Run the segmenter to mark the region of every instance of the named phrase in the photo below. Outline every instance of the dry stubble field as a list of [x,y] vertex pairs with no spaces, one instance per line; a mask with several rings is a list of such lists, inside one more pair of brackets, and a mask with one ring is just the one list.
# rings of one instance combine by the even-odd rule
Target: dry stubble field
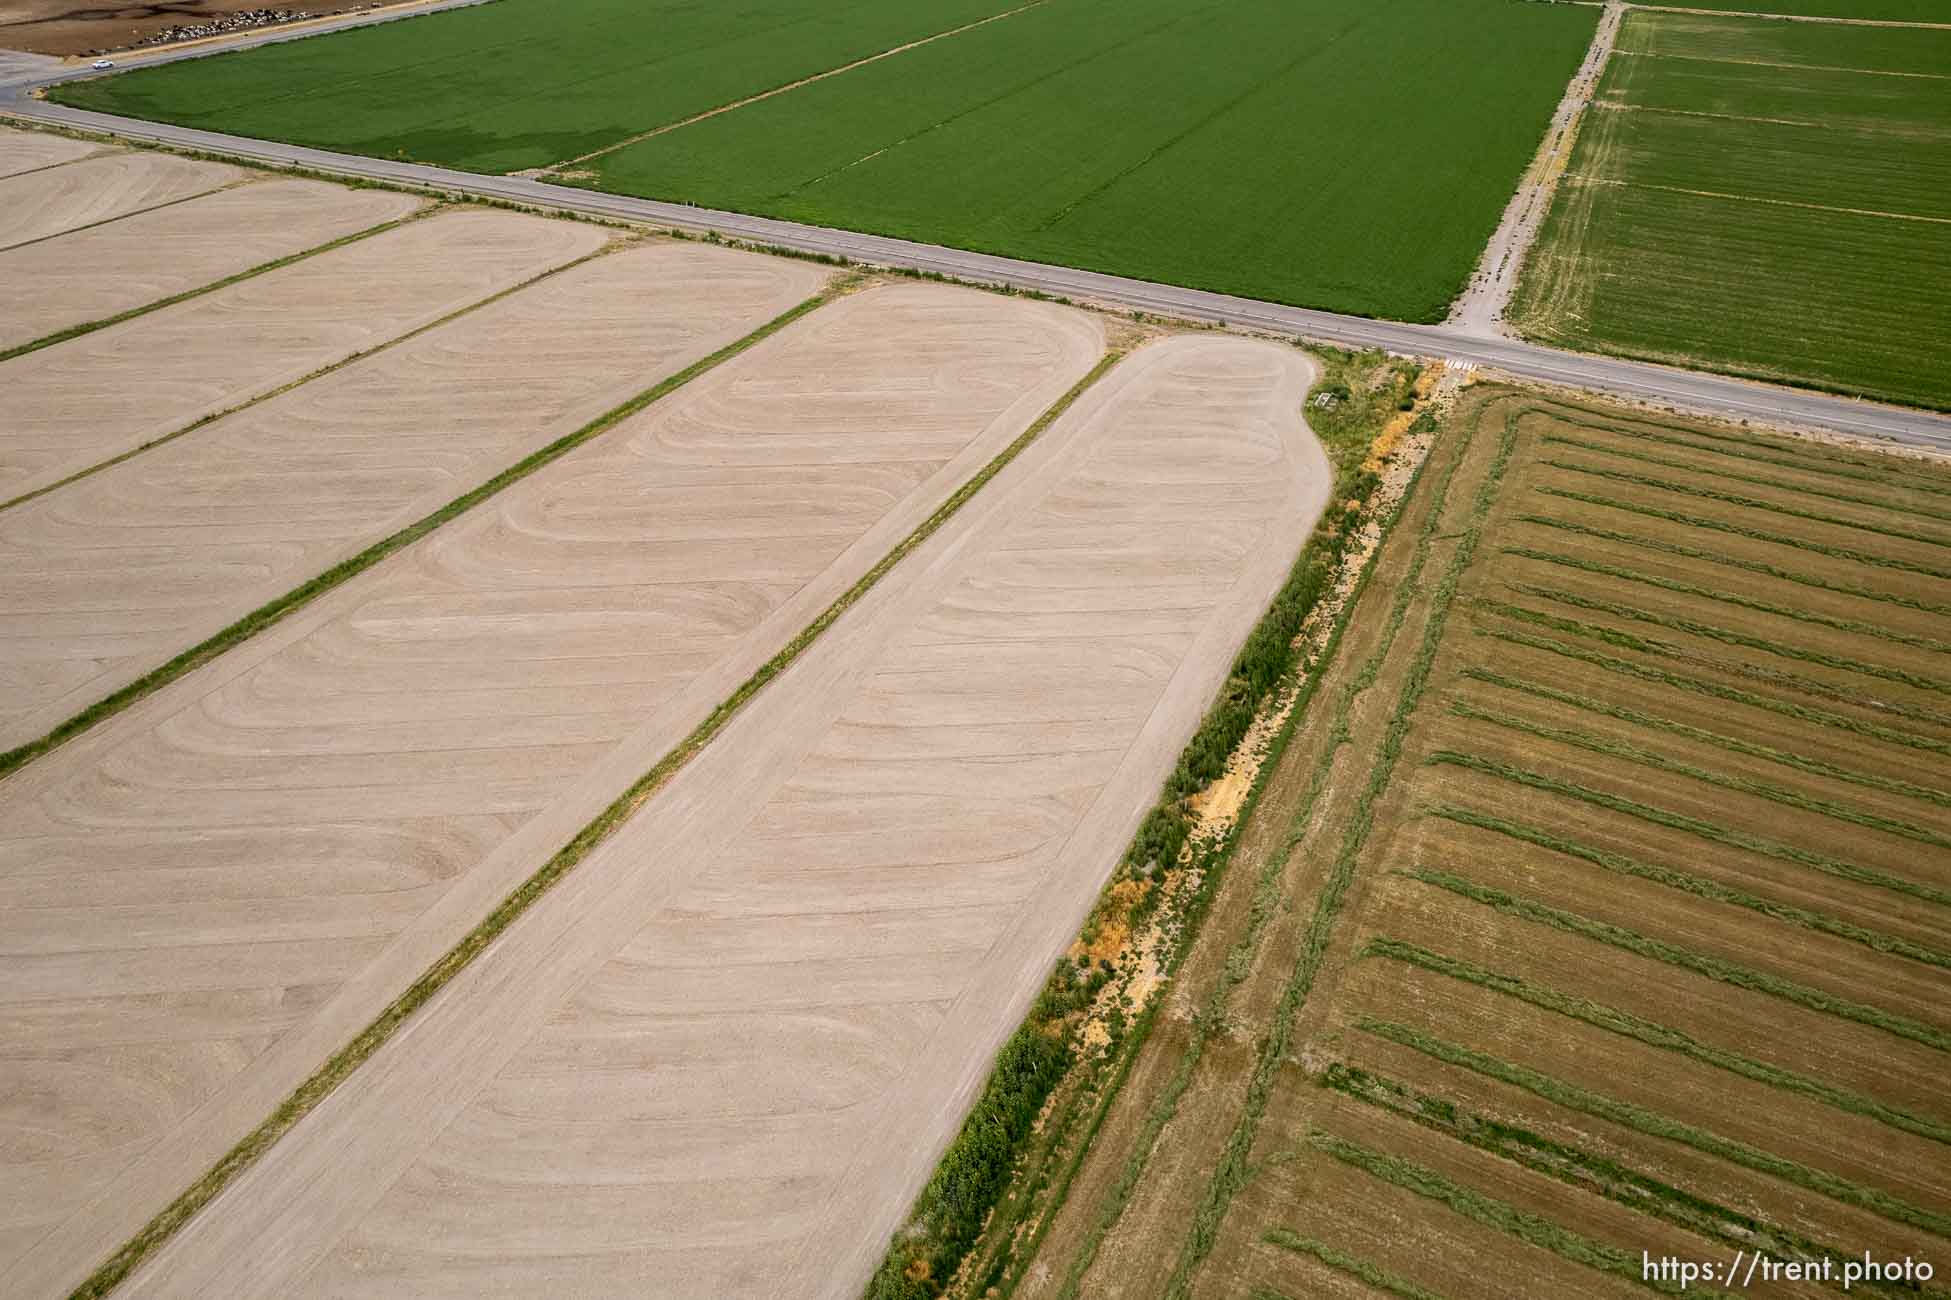
[[[846,298],[715,370],[228,653],[10,777],[4,785],[6,1091],[34,1101],[7,1139],[7,1290],[32,1294],[72,1284],[188,1183],[874,560],[1088,369],[1103,346],[1090,318],[966,291],[899,285]],[[817,267],[679,244],[618,255],[619,288],[532,300],[611,332],[638,320],[637,361],[702,353],[806,299],[827,278]],[[600,377],[558,381],[566,389],[616,386],[620,362],[595,348]],[[396,382],[460,363],[435,351]],[[528,345],[574,337],[559,330],[513,334]],[[654,278],[675,308],[660,318]],[[168,446],[198,448],[211,427]]]
[[[1181,984],[1020,1286],[1020,1296],[1621,1295],[1642,1291],[1642,1251],[1726,1264],[1743,1248],[1782,1259],[1825,1256],[1951,1262],[1951,1111],[1943,1086],[1951,1022],[1951,473],[1941,466],[1564,404],[1504,388],[1473,392],[1428,464],[1306,722],[1282,758]],[[1822,1286],[1778,1283],[1753,1294],[1819,1294]]]

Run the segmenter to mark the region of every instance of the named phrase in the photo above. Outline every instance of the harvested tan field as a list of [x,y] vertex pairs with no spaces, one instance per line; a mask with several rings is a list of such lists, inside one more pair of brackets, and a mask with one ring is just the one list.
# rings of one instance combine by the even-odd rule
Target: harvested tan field
[[0,253],[0,349],[13,348],[65,329],[139,308],[409,214],[425,200],[381,190],[353,190],[314,181],[273,179],[240,186],[116,222]]
[[26,131],[0,127],[0,177],[11,176],[43,168],[61,165],[101,151],[104,146],[91,142],[42,132]]
[[1115,368],[925,546],[897,568],[646,806],[128,1284],[132,1294],[250,1291],[266,1294],[567,1294],[840,1296],[856,1294],[1006,1036],[1082,916],[1326,500],[1329,467],[1298,414],[1313,365],[1290,347],[1197,335],[1149,346]]
[[404,334],[597,248],[603,242],[594,228],[478,208],[462,208],[433,216],[155,312],[0,363],[0,381],[9,395],[10,420],[0,429],[0,502],[38,490]]
[[0,180],[0,250],[204,194],[240,180],[249,174],[241,168],[150,151],[111,153]]
[[[435,509],[769,318],[795,281],[680,246],[664,246],[599,259],[41,497],[0,515],[0,749],[29,741],[265,603]],[[479,211],[462,218],[469,225],[526,262],[503,268],[513,282],[602,247],[606,236],[594,227]],[[421,253],[446,259],[455,253],[445,236],[414,225]]]
[[[1832,1260],[1833,1284],[1717,1274],[1695,1290],[1773,1296],[1840,1294],[1843,1261],[1925,1261],[1937,1270],[1922,1294],[1943,1297],[1951,1247],[1951,1106],[1943,1087],[1951,1028],[1951,479],[1945,467],[1489,388],[1467,394],[1387,545],[1336,659],[1244,836],[1178,993],[1142,1047],[1035,1259],[1001,1295],[1302,1296],[1360,1291],[1407,1297],[1627,1294],[1679,1285],[1643,1275],[1644,1253],[1710,1262]],[[1858,1283],[1851,1293],[1912,1296],[1919,1287]]]
[[[1103,344],[1093,320],[1062,308],[931,286],[902,285],[849,296],[767,339],[249,641],[0,783],[0,1094],[25,1099],[0,1132],[0,1238],[6,1258],[0,1292],[36,1295],[70,1288],[199,1175],[752,672],[1092,366]],[[805,297],[824,275],[808,265],[685,244],[627,255],[662,267],[619,315],[636,316],[678,275],[684,309],[733,334]],[[461,350],[428,353],[407,377],[423,382],[469,360]],[[557,340],[531,329],[522,337],[545,375]],[[492,392],[508,403],[526,386],[505,381]],[[264,1240],[247,1253],[269,1269]]]

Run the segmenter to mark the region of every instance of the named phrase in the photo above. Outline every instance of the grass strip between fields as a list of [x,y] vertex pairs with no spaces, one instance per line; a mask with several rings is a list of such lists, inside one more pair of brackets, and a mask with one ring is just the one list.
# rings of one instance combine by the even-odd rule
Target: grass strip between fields
[[1400,1300],[1445,1300],[1441,1296],[1399,1275],[1319,1241],[1301,1236],[1287,1229],[1276,1227],[1263,1234],[1261,1241],[1298,1255],[1311,1257],[1324,1266],[1353,1277],[1368,1287]]
[[[951,496],[724,700],[685,737],[510,894],[347,1044],[317,1069],[275,1111],[96,1270],[73,1294],[70,1300],[92,1300],[110,1293],[127,1275],[387,1042],[394,1032],[622,824],[701,749],[754,697],[904,558],[940,530],[966,502],[1016,458],[1126,354],[1113,349],[1009,445],[959,487]],[[586,429],[522,462],[532,468],[569,450],[569,439],[587,440],[697,376],[747,349],[837,296],[829,287],[731,345],[671,377]]]
[[1939,616],[1951,616],[1951,605],[1926,601],[1900,592],[1882,591],[1855,584],[1835,582],[1760,561],[1744,559],[1719,551],[1711,551],[1670,541],[1621,532],[1550,516],[1525,513],[1514,516],[1514,521],[1562,531],[1597,540],[1705,562],[1719,567],[1736,569],[1842,595],[1880,602]]
[[1887,525],[1880,525],[1793,507],[1763,499],[1626,471],[1562,460],[1542,459],[1537,464],[1560,470],[1672,493],[1845,529],[1864,532],[1936,547],[1951,548],[1951,538],[1929,535]]
[[1353,1024],[1360,1031],[1521,1089],[1554,1104],[1658,1138],[1673,1141],[1747,1169],[1761,1173],[1951,1241],[1951,1218],[1874,1188],[1870,1188],[1733,1139],[1682,1122],[1646,1108],[1586,1089],[1553,1076],[1435,1037],[1405,1025],[1360,1015]]
[[[1480,597],[1476,603],[1481,610],[1517,621],[1599,641],[1610,646],[1718,670],[1780,686],[1794,691],[1942,727],[1951,726],[1951,718],[1932,710],[1885,698],[1866,698],[1829,683],[1734,660],[1709,658],[1672,643],[1638,636],[1613,628],[1582,622]],[[1940,752],[1951,752],[1944,742],[1817,710],[1806,710],[1807,715],[1836,720],[1828,723],[1903,745]],[[1673,677],[1649,666],[1632,665],[1630,670],[1660,673],[1678,683],[1689,683],[1684,689],[1703,688],[1709,694],[1723,689],[1746,698],[1739,702],[1755,702],[1766,698],[1690,678]],[[1770,701],[1756,707],[1806,708],[1780,701]],[[1519,635],[1498,631],[1491,635]]]
[[1359,858],[1375,821],[1376,807],[1397,766],[1414,715],[1426,690],[1461,578],[1473,560],[1517,439],[1517,419],[1512,415],[1501,429],[1497,450],[1476,493],[1467,520],[1439,582],[1430,596],[1423,636],[1405,672],[1394,710],[1387,721],[1368,780],[1359,792],[1335,857],[1328,869],[1294,969],[1261,1044],[1238,1119],[1212,1175],[1205,1198],[1195,1212],[1166,1291],[1167,1300],[1182,1300],[1190,1294],[1193,1278],[1215,1244],[1221,1224],[1233,1198],[1251,1175],[1250,1154],[1281,1061],[1285,1058],[1294,1021],[1322,965]]
[[1677,674],[1649,665],[1640,664],[1560,641],[1506,628],[1485,628],[1482,634],[1513,645],[1520,645],[1585,663],[1607,672],[1770,712],[1814,725],[1846,731],[1883,742],[1934,753],[1951,755],[1951,743],[1888,728],[1877,724],[1801,704],[1760,695],[1723,684]]
[[1951,643],[1909,633],[1881,625],[1840,618],[1713,589],[1586,558],[1525,547],[1507,547],[1500,554],[1594,574],[1821,627],[1849,634],[1888,641],[1937,654],[1951,654]]
[[[1806,1239],[1775,1224],[1717,1203],[1586,1150],[1573,1147],[1362,1068],[1335,1061],[1319,1076],[1322,1086],[1460,1142],[1626,1208],[1731,1247],[1760,1250],[1776,1257],[1815,1260],[1848,1256],[1848,1250]],[[1938,1289],[1855,1284],[1885,1294],[1921,1294],[1944,1300],[1951,1294]],[[1830,1284],[1841,1289],[1839,1278]]]
[[1543,443],[1696,474],[1711,474],[1714,478],[1882,511],[1890,514],[1913,516],[1951,523],[1951,512],[1816,488],[1772,478],[1736,473],[1726,469],[1712,469],[1676,459],[1625,449],[1588,439],[1547,434],[1539,440]]
[[632,245],[622,240],[536,274],[474,302],[462,306],[402,334],[346,356],[285,383],[214,412],[203,415],[180,428],[158,436],[44,486],[0,502],[0,512],[16,507],[134,458],[143,453],[276,398],[309,383],[373,357],[595,259],[616,253]]
[[1951,1032],[1875,1007],[1703,953],[1647,937],[1634,931],[1507,893],[1449,873],[1426,868],[1409,869],[1405,875],[1516,918],[1595,941],[1698,974],[1721,983],[1777,997],[1807,1009],[1872,1027],[1941,1052],[1951,1053]]
[[[0,253],[12,252],[63,237],[80,233],[138,216],[145,215],[243,186],[251,183],[260,177],[246,176],[208,189],[145,207],[123,212],[0,247]],[[0,179],[14,180],[29,173],[15,173]]]
[[1937,902],[1942,895],[1941,891],[1824,854],[1747,833],[1505,763],[1453,751],[1437,751],[1427,762],[1460,767],[1531,789],[1577,801],[1647,823],[1688,834],[1716,844],[1799,865],[1829,875]]
[[1865,565],[1913,573],[1951,582],[1951,569],[1924,564],[1899,557],[1819,542],[1809,538],[1771,532],[1719,520],[1540,483],[1532,489],[1542,495],[1639,515],[1702,530],[1722,533]]
[[1318,1129],[1306,1137],[1309,1145],[1343,1164],[1422,1197],[1441,1203],[1461,1217],[1555,1254],[1560,1258],[1670,1295],[1688,1294],[1732,1300],[1730,1293],[1646,1277],[1640,1255],[1595,1241],[1549,1220],[1462,1185],[1432,1169],[1402,1157],[1387,1154]]
[[1813,775],[1951,808],[1951,792],[1879,775],[1851,770],[1822,760],[1716,732],[1657,715],[1471,666],[1461,671],[1464,678],[1632,724],[1731,752],[1785,766]]
[[[977,1291],[1010,1294],[1021,1279],[1020,1267],[1037,1252],[1152,1030],[1164,1000],[1154,997],[1115,1040],[1109,1077],[1093,1080],[1081,1130],[1070,1142],[1040,1212],[1032,1207],[1051,1172],[1044,1160],[1063,1157],[1064,1129],[1079,1120],[1079,1097],[1066,1098],[1039,1135],[1021,1124],[1041,1111],[1060,1080],[1016,1070],[1017,1089],[985,1093],[952,1142],[866,1290],[871,1300],[935,1296],[948,1279],[974,1277]],[[1210,708],[1112,878],[1113,890],[1132,864],[1185,845],[1185,797],[1217,776],[1262,709],[1298,666],[1298,643],[1308,618],[1344,575],[1359,525],[1380,482],[1372,457],[1377,432],[1359,420],[1318,430],[1337,467],[1334,500],[1304,544],[1282,588],[1247,638],[1219,700]],[[1216,842],[1190,847],[1203,880],[1183,906],[1161,975],[1171,978],[1195,940],[1238,837],[1304,715],[1380,554],[1379,540],[1363,561],[1269,749],[1228,832]],[[1031,1046],[1044,1055],[1057,1048],[1075,1065],[1067,1006],[1078,998],[1069,963],[1060,961],[1032,1010],[1005,1045],[990,1083]],[[1389,517],[1375,521],[1383,539],[1404,507],[1399,501]],[[1328,373],[1361,360],[1358,356],[1325,365]],[[1174,819],[1171,834],[1156,829],[1161,816]],[[1093,1252],[1101,1231],[1090,1237],[1085,1253]],[[1017,1231],[1034,1212],[1027,1233]]]
[[1603,600],[1562,589],[1523,583],[1509,583],[1511,591],[1588,611],[1643,623],[1766,654],[1889,681],[1935,693],[1951,693],[1951,681],[1915,673],[1908,670],[1814,650],[1675,615],[1667,615],[1619,602]]
[[1451,703],[1452,714],[1586,751],[1611,757],[1835,820],[1937,847],[1951,849],[1951,836],[1929,827],[1818,798],[1790,788],[1701,767],[1624,742],[1569,728],[1554,727],[1459,700]]
[[1584,861],[1614,874],[1648,881],[1707,900],[1741,908],[1777,921],[1858,944],[1885,955],[1895,956],[1944,969],[1951,969],[1951,954],[1809,909],[1735,889],[1708,878],[1585,845],[1534,827],[1468,808],[1444,804],[1431,809],[1431,815],[1461,825],[1473,827]]
[[1392,960],[1519,1000],[1529,1005],[1747,1079],[1810,1098],[1841,1111],[1868,1118],[1892,1128],[1941,1144],[1951,1144],[1951,1125],[1884,1104],[1871,1097],[1699,1041],[1677,1029],[1586,998],[1572,995],[1386,936],[1373,937],[1365,946],[1361,957]]
[[[1173,1073],[1150,1108],[1117,1179],[1102,1201],[1067,1271],[1056,1300],[1075,1300],[1108,1232],[1118,1222],[1143,1177],[1161,1134],[1176,1114],[1179,1103],[1193,1079],[1212,1035],[1224,1027],[1224,1010],[1234,988],[1246,979],[1268,923],[1284,898],[1279,886],[1293,851],[1301,842],[1340,749],[1352,736],[1350,717],[1355,703],[1376,680],[1417,594],[1451,485],[1468,449],[1468,430],[1457,453],[1451,457],[1436,485],[1405,574],[1397,583],[1378,642],[1355,677],[1338,693],[1329,723],[1329,740],[1313,767],[1307,789],[1290,822],[1290,832],[1263,866],[1256,880],[1246,928],[1230,948],[1219,977],[1193,1017],[1188,1042]],[[1343,619],[1324,648],[1321,664],[1330,663],[1349,615],[1360,605],[1374,560],[1345,605]],[[1291,715],[1283,740],[1304,713],[1323,674],[1311,676]],[[1416,471],[1419,482],[1427,462]],[[1273,762],[1262,770],[1271,774]]]
[[0,362],[83,336],[214,292],[387,232],[427,217],[444,208],[443,204],[433,203],[405,216],[377,224],[316,246],[265,262],[207,284],[102,318],[73,325],[32,340],[0,350]]
[[685,368],[515,463],[471,490],[246,615],[33,740],[0,754],[0,779],[5,779],[23,766],[275,624],[341,584],[606,431],[694,379],[753,346],[834,298],[835,291],[827,288],[741,338]]

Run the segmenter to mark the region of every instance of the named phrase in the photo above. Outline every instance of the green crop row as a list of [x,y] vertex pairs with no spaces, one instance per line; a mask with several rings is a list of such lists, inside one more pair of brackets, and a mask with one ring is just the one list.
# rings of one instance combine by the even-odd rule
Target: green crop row
[[[1661,424],[1624,426],[1592,420],[1562,419],[1565,424],[1680,447],[1733,460],[1742,460],[1810,473],[1901,488],[1905,491],[1951,496],[1951,482],[1932,478],[1935,472],[1928,464],[1885,456],[1875,460],[1855,458],[1806,440],[1789,441],[1746,430],[1736,435],[1710,429]],[[1572,402],[1561,404],[1589,416],[1603,414]],[[1757,449],[1779,450],[1787,454],[1780,458],[1761,455]],[[1690,438],[1715,445],[1701,446]]]
[[[1721,468],[1709,469],[1684,461],[1616,447],[1590,440],[1559,435],[1549,435],[1541,439],[1543,443],[1567,447],[1695,474],[1709,474],[1715,478],[1894,513],[1951,522],[1951,512],[1816,488],[1777,479],[1737,473]],[[1889,486],[1900,487],[1901,482],[1893,482]]]
[[1808,538],[1770,532],[1724,521],[1547,485],[1538,485],[1534,490],[1544,495],[1658,519],[1686,526],[1810,552],[1865,565],[1893,569],[1951,582],[1951,569],[1927,565],[1900,557],[1824,543]]
[[[1790,752],[1633,709],[1478,668],[1466,668],[1461,675],[1469,679],[1665,733],[1746,756],[1758,758],[1813,775],[1920,800],[1951,809],[1951,792],[1879,775],[1851,770],[1801,753]],[[1512,637],[1506,639],[1528,642],[1528,638]],[[1731,695],[1744,694],[1728,688]]]
[[[1459,766],[1517,784],[1584,803],[1719,844],[1813,869],[1822,873],[1907,894],[1930,888],[1822,854],[1727,828],[1720,825],[1472,755],[1444,751],[1431,756],[1430,762]],[[1933,902],[1940,891],[1932,890]]]
[[1530,548],[1504,548],[1503,554],[1604,576],[1769,615],[1858,636],[1888,641],[1938,654],[1951,654],[1951,643],[1902,631],[1883,625],[1833,617],[1805,609],[1775,603],[1645,573],[1620,566],[1569,555]]
[[1790,644],[1675,615],[1664,615],[1619,602],[1601,600],[1565,590],[1512,582],[1512,591],[1595,613],[1601,613],[1779,657],[1880,679],[1935,693],[1951,693],[1951,682],[1906,670]]
[[1951,1053],[1951,1032],[1806,985],[1639,934],[1625,928],[1519,897],[1448,873],[1419,867],[1404,874],[1519,919],[1593,940],[1736,987],[1773,996],[1805,1008],[1875,1028],[1941,1052]]
[[1881,1103],[1874,1098],[1701,1042],[1676,1029],[1585,998],[1574,996],[1388,937],[1378,936],[1365,945],[1363,956],[1393,960],[1523,1001],[1527,1004],[1664,1051],[1858,1115],[1935,1142],[1951,1144],[1951,1125]]
[[1452,704],[1452,713],[1593,753],[1602,754],[1673,775],[1749,795],[1820,816],[1951,850],[1951,837],[1929,827],[1821,799],[1790,788],[1700,767],[1632,744],[1566,728],[1553,727],[1459,701]]
[[1951,954],[1840,919],[1821,912],[1735,889],[1711,879],[1596,848],[1482,812],[1445,804],[1432,810],[1432,816],[1495,833],[1589,863],[1614,874],[1646,880],[1710,901],[1739,907],[1781,922],[1862,945],[1874,951],[1951,970]]
[[1923,600],[1909,594],[1876,589],[1856,584],[1836,582],[1762,562],[1661,539],[1650,538],[1549,516],[1525,513],[1514,517],[1516,521],[1571,533],[1580,536],[1705,562],[1721,567],[1732,568],[1839,594],[1885,603],[1936,615],[1951,616],[1951,605]]
[[1441,1296],[1397,1274],[1316,1240],[1303,1237],[1283,1228],[1273,1228],[1262,1236],[1263,1241],[1294,1253],[1309,1256],[1326,1266],[1355,1278],[1368,1287],[1401,1300],[1445,1300]]
[[1355,1024],[1361,1031],[1524,1090],[1560,1106],[1632,1129],[1648,1136],[1673,1141],[1756,1172],[1762,1173],[1902,1224],[1951,1239],[1951,1218],[1892,1195],[1653,1111],[1435,1037],[1403,1025],[1363,1016]]
[[1572,1262],[1672,1295],[1690,1294],[1732,1300],[1728,1293],[1701,1287],[1683,1288],[1679,1282],[1646,1277],[1640,1255],[1601,1243],[1574,1232],[1549,1219],[1528,1212],[1464,1186],[1423,1165],[1318,1130],[1308,1135],[1308,1143],[1336,1160],[1417,1195],[1440,1203],[1466,1219],[1506,1234]]
[[1544,459],[1537,463],[1560,470],[1653,489],[1825,525],[1938,547],[1951,548],[1951,539],[1888,525],[1879,525],[1794,507],[1742,494],[1721,491],[1695,484],[1683,484],[1653,476],[1567,461]]
[[[1470,1146],[1685,1230],[1736,1248],[1759,1250],[1776,1258],[1814,1260],[1845,1257],[1849,1252],[1833,1245],[1816,1242],[1593,1153],[1557,1141],[1359,1067],[1333,1061],[1321,1075],[1322,1086],[1411,1121]],[[1947,1300],[1951,1292],[1901,1284],[1868,1288],[1887,1295],[1900,1291]],[[1841,1278],[1830,1284],[1842,1289]]]
[[[1711,659],[1689,652],[1673,644],[1495,601],[1483,600],[1478,603],[1484,611],[1521,622],[1592,639],[1611,646],[1729,672],[1804,693],[1940,726],[1949,725],[1941,714],[1899,701],[1863,698],[1823,682],[1752,665]],[[1767,700],[1756,706],[1791,711],[1786,714],[1841,727],[1906,746],[1937,752],[1951,752],[1945,742],[1786,702],[1772,700],[1730,687],[1674,676],[1651,666],[1632,665],[1615,670],[1651,675],[1643,678],[1684,684],[1681,689],[1701,688],[1706,693],[1745,703]],[[1624,665],[1628,661],[1610,660],[1613,665]]]
[[[1560,641],[1506,628],[1486,629],[1484,634],[1511,644],[1525,646],[1581,662],[1606,671],[1671,688],[1766,711],[1812,725],[1843,730],[1889,744],[1951,756],[1951,742],[1900,731],[1854,717],[1754,693],[1720,683],[1676,674],[1652,665],[1637,663]],[[1583,626],[1569,620],[1550,620],[1576,629]]]

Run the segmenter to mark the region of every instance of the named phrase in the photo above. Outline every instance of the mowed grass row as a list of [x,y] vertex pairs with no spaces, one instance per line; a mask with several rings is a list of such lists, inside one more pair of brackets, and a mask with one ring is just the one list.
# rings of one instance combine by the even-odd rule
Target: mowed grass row
[[[626,0],[500,0],[491,6],[64,87],[56,98],[79,106],[357,152],[497,172],[558,164],[557,178],[618,193],[689,202],[1366,315],[1438,321],[1467,281],[1597,26],[1593,7],[1459,0],[942,0],[916,6],[864,0],[831,14],[803,0],[724,9]],[[914,37],[1019,8],[1008,17],[589,158],[590,153]]]
[[[1332,938],[1302,968],[1315,1003],[1296,1014],[1265,1096],[1245,1084],[1243,1125],[1277,1114],[1285,1131],[1248,1144],[1253,1178],[1319,1190],[1335,1204],[1267,1193],[1209,1200],[1224,1226],[1195,1223],[1193,1252],[1286,1251],[1293,1271],[1256,1265],[1288,1295],[1322,1267],[1391,1295],[1446,1295],[1471,1264],[1381,1252],[1343,1203],[1356,1173],[1401,1223],[1431,1214],[1430,1239],[1482,1240],[1485,1230],[1544,1251],[1566,1288],[1645,1284],[1620,1225],[1648,1244],[1702,1241],[1789,1257],[1951,1245],[1951,1190],[1942,1175],[1951,1122],[1929,1080],[1951,1048],[1951,950],[1941,940],[1951,897],[1951,712],[1938,703],[1951,636],[1942,581],[1884,559],[1936,549],[1919,539],[1937,472],[1864,455],[1491,395],[1463,413],[1481,446],[1492,429],[1518,432],[1478,546],[1453,584],[1459,613],[1439,629],[1423,707],[1357,725],[1348,744],[1375,750],[1377,785],[1331,791],[1319,827],[1294,850],[1338,860],[1357,844]],[[1664,499],[1701,513],[1637,514],[1550,490],[1581,477],[1632,505]],[[1572,455],[1654,481],[1594,477],[1549,463]],[[1889,1135],[1869,1144],[1835,1138],[1867,1124]],[[1559,1203],[1540,1211],[1538,1177],[1560,1185]]]
[[1951,202],[1951,30],[1819,24],[1636,11],[1626,17],[1615,54],[1513,304],[1512,318],[1525,333],[1544,341],[1941,408],[1951,402]]

